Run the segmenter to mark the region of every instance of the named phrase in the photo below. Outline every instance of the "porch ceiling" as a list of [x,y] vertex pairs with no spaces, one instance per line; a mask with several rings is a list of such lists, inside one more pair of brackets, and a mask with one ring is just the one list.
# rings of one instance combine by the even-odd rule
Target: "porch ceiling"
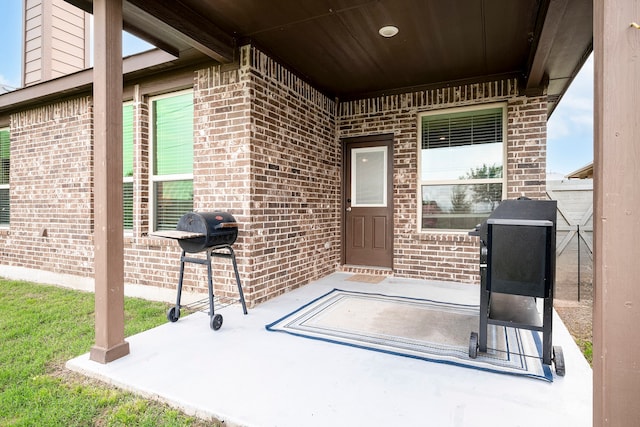
[[[507,76],[517,77],[523,90],[536,94],[547,83],[551,111],[592,50],[593,28],[592,0],[269,0],[176,0],[167,4],[153,0],[124,0],[124,25],[127,30],[174,54],[194,48],[217,61],[227,63],[236,60],[236,47],[249,41],[280,61],[328,95],[348,99],[395,92],[414,88]],[[386,24],[399,27],[398,35],[388,39],[378,35],[378,29]],[[87,10],[91,10],[92,0],[66,0]]]

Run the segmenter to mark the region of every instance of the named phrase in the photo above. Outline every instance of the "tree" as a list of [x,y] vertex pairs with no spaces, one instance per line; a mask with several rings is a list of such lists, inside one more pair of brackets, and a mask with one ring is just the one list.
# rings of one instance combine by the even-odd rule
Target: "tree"
[[[475,184],[471,186],[472,195],[471,196],[473,203],[487,203],[491,206],[491,210],[495,209],[495,204],[499,202],[500,198],[496,187],[502,184],[488,184]],[[471,170],[461,179],[473,180],[499,178],[503,177],[503,166],[491,165],[483,164],[482,166]]]
[[466,185],[455,185],[452,190],[451,197],[450,202],[451,200],[452,207],[450,213],[463,213],[470,212],[472,202],[467,200]]

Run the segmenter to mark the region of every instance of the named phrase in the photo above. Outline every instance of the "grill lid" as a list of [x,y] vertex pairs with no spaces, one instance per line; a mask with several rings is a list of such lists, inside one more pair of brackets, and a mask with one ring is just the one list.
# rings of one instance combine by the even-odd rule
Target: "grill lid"
[[175,230],[162,230],[150,234],[154,236],[169,238],[177,240],[180,246],[187,252],[198,252],[217,247],[231,245],[236,241],[238,229],[238,224],[235,219],[230,213],[224,212],[190,212],[183,215],[178,222]]

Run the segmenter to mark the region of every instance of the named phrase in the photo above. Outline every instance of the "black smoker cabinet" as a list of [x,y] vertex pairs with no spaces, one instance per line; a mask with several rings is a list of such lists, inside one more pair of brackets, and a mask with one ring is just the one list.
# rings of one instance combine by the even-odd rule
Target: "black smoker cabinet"
[[[489,324],[533,330],[542,332],[542,362],[547,365],[555,364],[556,372],[560,377],[565,374],[564,360],[561,347],[552,347],[552,322],[555,268],[555,246],[557,201],[520,199],[503,201],[486,220],[471,234],[480,236],[480,300],[479,333],[471,332],[468,356],[476,359],[478,352],[487,352],[487,329]],[[540,316],[537,301],[538,297],[543,300],[543,312]]]

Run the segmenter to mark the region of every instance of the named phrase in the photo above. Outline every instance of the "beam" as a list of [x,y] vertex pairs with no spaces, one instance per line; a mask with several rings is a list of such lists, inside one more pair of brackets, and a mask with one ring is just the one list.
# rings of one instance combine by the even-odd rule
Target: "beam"
[[[158,30],[165,25],[148,14],[127,2],[123,3],[123,26],[124,30],[131,34],[176,57],[180,57],[180,48],[174,43],[164,40],[162,36],[163,31]],[[153,28],[155,32],[142,29],[143,28]]]
[[[176,57],[179,57],[179,48],[173,44],[162,39],[159,35],[162,31],[159,31],[159,27],[163,26],[163,24],[139,9],[124,1],[123,8],[123,29],[129,33]],[[90,14],[93,14],[93,0],[64,0],[68,3]],[[139,21],[146,21],[146,28],[152,28],[155,32],[149,31],[145,31]],[[148,21],[157,21],[150,23]]]
[[161,21],[176,31],[174,36],[220,63],[229,63],[234,61],[235,39],[213,23],[178,0],[171,2],[166,2],[154,0],[125,0],[130,4]]
[[640,98],[640,62],[640,30],[630,24],[640,21],[640,3],[636,0],[594,0],[594,58],[595,62],[594,119],[594,247],[593,388],[594,426],[625,426],[638,425],[640,410],[637,399],[640,394],[640,366],[638,362],[640,351],[640,287],[637,282],[640,275],[640,245],[637,240],[640,233],[640,190],[637,184],[640,180],[640,124],[637,105]]
[[[9,114],[8,112],[40,105],[53,100],[59,100],[64,97],[77,96],[91,91],[93,80],[93,69],[87,69],[82,71],[71,74],[6,93],[0,96],[0,114]],[[180,66],[182,61],[159,49],[156,49],[128,57],[123,60],[123,73],[137,78],[151,75],[161,69],[169,69],[175,66]],[[186,62],[190,59],[183,52]]]
[[530,92],[543,87],[548,77],[545,69],[550,52],[555,42],[555,39],[567,6],[568,0],[549,0],[541,4],[537,21],[536,30],[537,37],[531,51],[525,76],[525,91]]
[[95,328],[96,342],[90,351],[90,359],[100,363],[107,363],[129,354],[129,344],[124,339],[124,280],[122,182],[122,100],[123,86],[122,53],[122,0],[95,0],[93,4],[94,16],[94,82],[93,86],[94,130],[94,263],[95,285]]

